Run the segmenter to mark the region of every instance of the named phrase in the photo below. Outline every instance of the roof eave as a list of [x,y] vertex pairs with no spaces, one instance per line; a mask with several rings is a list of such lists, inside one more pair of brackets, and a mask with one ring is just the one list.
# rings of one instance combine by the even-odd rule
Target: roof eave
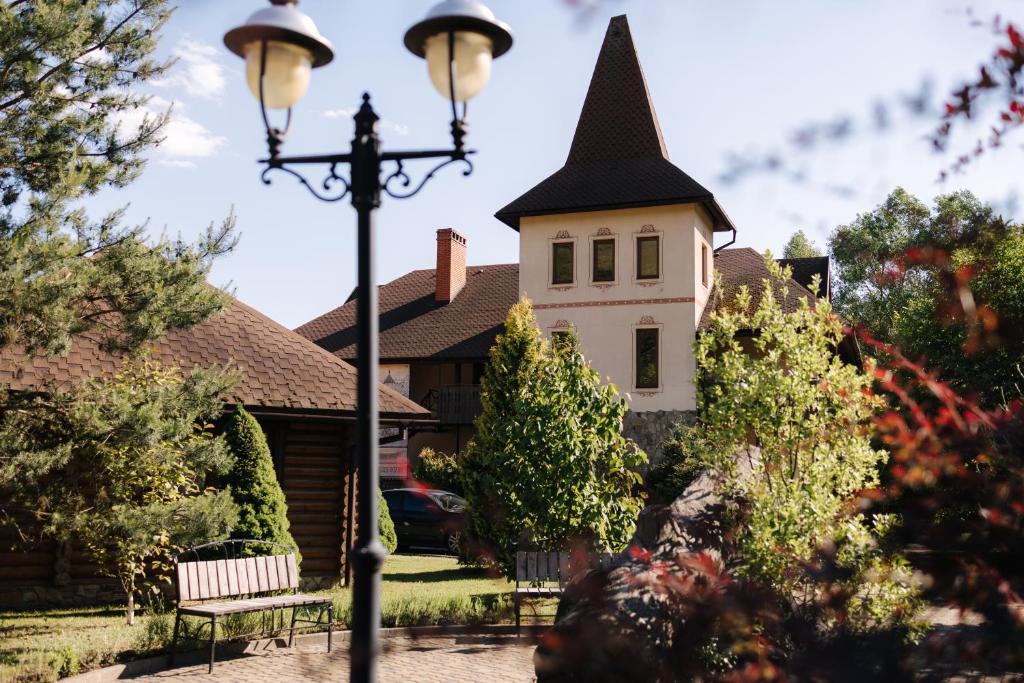
[[704,205],[715,220],[715,232],[724,232],[732,230],[732,224],[712,195],[708,194],[704,196],[647,200],[632,202],[616,202],[612,204],[604,204],[558,208],[547,208],[529,211],[500,211],[493,215],[499,220],[518,232],[520,228],[520,219],[526,217],[580,213],[687,204],[699,204]]

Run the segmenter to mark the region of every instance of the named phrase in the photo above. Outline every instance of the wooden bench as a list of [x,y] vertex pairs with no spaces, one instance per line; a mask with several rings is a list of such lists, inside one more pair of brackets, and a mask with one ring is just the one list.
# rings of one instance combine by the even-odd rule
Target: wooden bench
[[569,552],[519,551],[516,555],[516,585],[513,597],[517,631],[520,627],[522,602],[529,598],[547,598],[560,597],[566,585],[576,574],[591,568],[605,569],[611,566],[614,555],[607,553],[588,553],[585,566],[579,566],[573,562]]
[[[183,616],[194,616],[209,620],[209,673],[213,670],[218,620],[229,615],[256,612],[270,612],[273,623],[277,610],[281,610],[281,624],[283,629],[285,608],[292,610],[289,640],[289,648],[293,645],[296,622],[320,625],[325,612],[327,617],[328,653],[332,644],[333,604],[330,598],[302,594],[298,593],[299,579],[294,550],[264,541],[250,540],[230,540],[210,543],[191,548],[175,556],[176,617],[171,650],[171,667],[174,659]],[[316,619],[298,619],[300,610],[307,610],[306,617],[313,608],[317,609]],[[281,554],[254,554],[268,549]]]

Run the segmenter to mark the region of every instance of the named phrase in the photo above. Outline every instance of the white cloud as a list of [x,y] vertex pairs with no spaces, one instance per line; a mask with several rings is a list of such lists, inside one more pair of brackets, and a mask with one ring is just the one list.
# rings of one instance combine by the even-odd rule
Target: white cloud
[[162,78],[152,80],[151,84],[157,87],[172,87],[183,88],[189,95],[210,99],[220,96],[224,91],[226,84],[225,69],[218,61],[219,51],[215,47],[198,42],[186,37],[182,39],[174,49],[173,54],[178,60],[169,74]]
[[200,123],[184,114],[185,106],[182,102],[173,102],[160,97],[152,97],[146,106],[132,111],[123,113],[118,123],[120,131],[129,133],[138,129],[146,118],[153,118],[160,115],[173,105],[171,117],[162,130],[160,134],[164,139],[154,152],[156,159],[161,165],[174,168],[196,168],[196,160],[211,157],[227,142],[227,138],[215,135]]
[[[400,136],[405,136],[409,134],[410,130],[408,126],[404,124],[396,123],[383,119],[378,122],[379,128],[382,132],[391,132]],[[352,119],[358,110],[355,108],[341,108],[339,109],[326,110],[320,113],[322,117],[335,119],[337,118]]]

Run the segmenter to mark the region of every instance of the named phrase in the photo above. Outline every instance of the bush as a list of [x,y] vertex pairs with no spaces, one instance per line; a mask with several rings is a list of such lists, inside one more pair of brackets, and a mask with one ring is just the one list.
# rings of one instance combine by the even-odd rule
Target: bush
[[[871,419],[883,404],[870,390],[874,368],[869,360],[864,369],[843,363],[834,351],[844,339],[843,323],[822,299],[812,308],[802,297],[796,307],[785,306],[785,274],[772,259],[765,259],[772,278],[764,280],[763,293],[756,302],[744,286],[734,300],[712,316],[710,328],[695,343],[702,428],[713,448],[707,450],[715,466],[725,474],[736,473],[736,452],[746,452],[750,475],[726,477],[724,487],[736,524],[735,549],[739,575],[787,594],[800,606],[817,593],[816,577],[805,569],[829,548],[839,576],[834,589],[850,596],[841,628],[867,632],[900,624],[914,628],[920,605],[904,557],[885,551],[879,543],[892,520],[881,515],[869,520],[855,506],[857,493],[876,486],[887,454],[872,447]],[[753,330],[753,353],[743,349],[736,339],[740,330]],[[749,455],[751,446],[759,450],[757,459]]]
[[645,486],[648,496],[648,503],[655,504],[669,505],[687,489],[707,468],[708,451],[711,446],[705,437],[703,427],[679,424],[674,430],[672,435],[662,446],[663,456],[659,461],[650,467],[645,478]]
[[415,480],[429,485],[435,488],[462,495],[463,489],[460,479],[458,456],[446,454],[425,446],[420,452],[418,459],[413,470],[413,476]]
[[377,493],[379,532],[381,542],[390,553],[394,553],[397,549],[398,543],[396,530],[389,511],[388,505],[379,487]]
[[578,540],[600,551],[621,551],[634,529],[641,502],[632,492],[641,479],[637,470],[646,460],[645,454],[621,435],[622,419],[628,407],[613,385],[602,385],[600,377],[583,358],[575,335],[570,334],[555,348],[541,339],[529,300],[524,299],[511,308],[503,334],[498,336],[482,381],[482,412],[475,422],[477,434],[460,462],[469,519],[468,533],[488,559],[508,577],[515,577],[515,552],[521,547],[536,547],[543,550],[563,550]]
[[269,447],[262,429],[254,417],[239,405],[228,421],[225,437],[229,447],[235,457],[235,463],[230,471],[226,482],[239,509],[239,519],[232,532],[232,538],[262,540],[296,549],[296,561],[302,562],[297,547],[289,529],[285,496],[277,479]]

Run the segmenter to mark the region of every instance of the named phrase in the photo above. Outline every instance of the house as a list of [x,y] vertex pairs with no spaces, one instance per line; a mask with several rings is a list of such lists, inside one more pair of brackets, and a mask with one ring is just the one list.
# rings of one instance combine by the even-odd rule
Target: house
[[[496,217],[519,234],[519,263],[467,268],[467,239],[449,227],[438,231],[436,268],[412,272],[381,287],[381,376],[403,377],[409,398],[430,409],[440,422],[430,433],[414,430],[407,440],[394,442],[392,476],[402,475],[405,461],[427,445],[450,452],[461,448],[471,434],[470,421],[479,409],[477,384],[491,346],[509,308],[523,293],[532,299],[539,325],[547,336],[574,328],[593,367],[631,397],[624,431],[652,455],[675,423],[693,418],[696,405],[694,342],[717,302],[730,298],[743,283],[756,294],[768,272],[761,255],[748,248],[727,249],[735,240],[736,228],[712,193],[670,161],[665,143],[625,16],[618,16],[609,24],[564,166],[497,212]],[[298,332],[347,362],[355,359],[355,304],[351,297],[345,304],[298,328]],[[808,287],[815,272],[822,277],[821,295],[828,296],[828,258],[794,261],[788,306],[813,296]],[[714,239],[723,232],[732,238],[716,248]],[[714,272],[719,273],[721,291],[714,292]]]
[[[268,438],[277,474],[286,496],[291,531],[303,557],[301,572],[304,586],[317,587],[346,581],[349,571],[349,550],[354,542],[354,463],[356,372],[352,366],[233,298],[222,313],[187,329],[170,330],[152,345],[151,356],[164,364],[188,369],[195,366],[233,366],[241,375],[225,402],[228,406],[242,405],[255,416]],[[46,546],[8,553],[12,538],[0,538],[0,603],[96,601],[111,589],[77,549]],[[116,372],[122,363],[119,357],[102,351],[94,340],[85,335],[76,338],[68,355],[54,358],[31,358],[11,348],[0,353],[0,383],[15,391],[47,391]],[[384,386],[379,393],[381,423],[402,428],[431,417],[426,410]],[[116,588],[108,595],[120,599]]]

